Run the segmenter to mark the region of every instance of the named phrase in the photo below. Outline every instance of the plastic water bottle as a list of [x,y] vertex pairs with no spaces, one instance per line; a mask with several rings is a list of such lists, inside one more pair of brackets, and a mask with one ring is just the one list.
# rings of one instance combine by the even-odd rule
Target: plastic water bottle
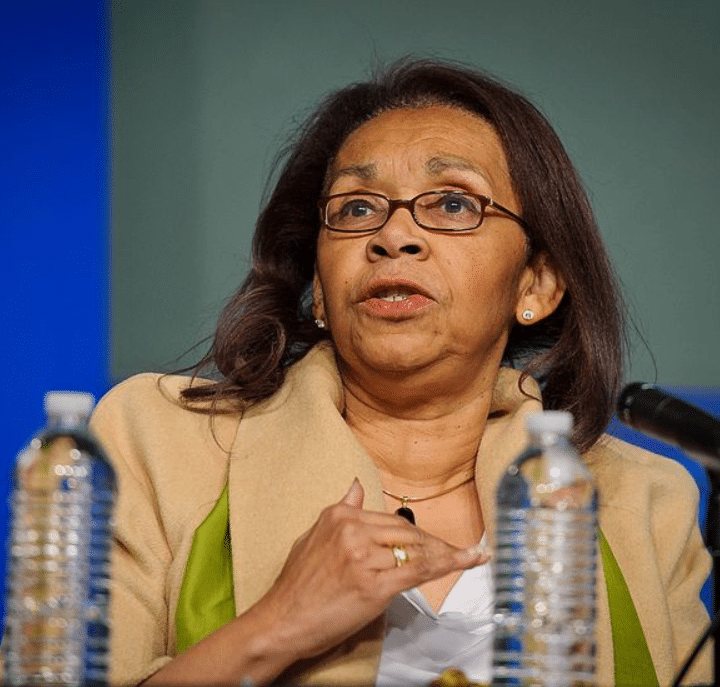
[[595,589],[597,534],[597,497],[590,473],[568,440],[572,427],[572,415],[566,412],[548,411],[527,416],[528,448],[506,470],[497,490],[497,522],[494,572],[495,596],[493,656],[493,685],[538,685],[557,687],[595,684]]
[[45,398],[47,425],[16,458],[10,501],[11,512],[8,545],[5,633],[3,641],[5,685],[26,685],[101,686],[107,684],[109,627],[108,619],[111,518],[115,489],[115,476],[98,443],[87,430],[87,421],[95,401],[90,394],[75,392],[49,392]]

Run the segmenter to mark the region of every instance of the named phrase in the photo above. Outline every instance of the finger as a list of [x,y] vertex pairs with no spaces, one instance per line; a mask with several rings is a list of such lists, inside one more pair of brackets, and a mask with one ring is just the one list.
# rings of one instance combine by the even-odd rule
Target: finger
[[393,546],[400,546],[407,550],[408,554],[418,560],[436,560],[442,569],[463,569],[487,562],[490,558],[489,552],[481,542],[465,549],[453,546],[429,534],[423,530],[405,523],[399,525],[376,525],[370,532],[371,539],[381,547],[385,547],[392,552]]
[[381,524],[373,526],[369,531],[372,540],[377,544],[384,547],[391,547],[394,545],[420,545],[425,541],[427,534],[422,530],[406,523],[405,525],[393,522],[390,524]]
[[456,568],[465,569],[486,563],[491,557],[490,551],[485,546],[482,542],[481,542],[466,548],[454,548],[451,554],[451,558],[456,566]]
[[364,491],[357,477],[353,481],[348,491],[341,500],[341,503],[358,508],[362,508],[364,497]]
[[399,545],[404,553],[396,557],[391,546],[389,550],[391,555],[389,571],[395,568],[404,572],[397,574],[398,582],[404,583],[408,581],[414,586],[423,582],[439,578],[451,572],[462,570],[486,563],[490,557],[483,547],[475,546],[464,549],[454,547],[438,540],[420,545]]
[[[361,521],[370,525],[389,525],[397,527],[414,528],[406,519],[394,513],[390,513],[378,511],[367,510],[363,510],[357,514]],[[341,503],[345,503],[344,499]]]
[[[399,567],[391,547],[384,547],[372,547],[367,553],[363,562],[365,569],[381,573]],[[406,547],[406,551],[410,551],[410,547]]]
[[[407,545],[396,544],[391,546],[371,546],[357,549],[352,552],[351,557],[362,564],[365,569],[379,572],[386,571],[399,567],[408,563],[414,558],[418,560],[423,556],[420,548]],[[395,551],[399,548],[399,552]]]
[[481,541],[476,544],[463,550],[463,551],[460,555],[461,559],[464,555],[470,560],[474,560],[479,561],[473,564],[476,565],[482,564],[490,560],[491,552],[486,548],[484,543]]
[[411,526],[402,519],[398,522],[388,525],[376,525],[371,531],[372,538],[377,544],[391,548],[395,545],[412,546],[422,546],[426,544],[428,557],[437,554],[439,549],[443,553],[448,549],[454,552],[454,557],[459,565],[475,565],[487,562],[491,556],[489,551],[481,541],[476,544],[465,549],[453,546],[415,526]]

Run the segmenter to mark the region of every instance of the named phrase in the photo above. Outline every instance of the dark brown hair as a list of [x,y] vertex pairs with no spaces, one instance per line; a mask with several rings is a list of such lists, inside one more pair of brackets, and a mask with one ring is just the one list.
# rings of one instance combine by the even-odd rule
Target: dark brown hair
[[322,194],[326,172],[346,137],[361,124],[388,109],[444,103],[470,112],[493,124],[503,144],[516,197],[520,205],[532,253],[544,252],[563,276],[568,290],[553,315],[531,326],[516,325],[511,331],[503,361],[538,379],[542,387],[544,408],[569,410],[575,417],[574,443],[583,451],[595,442],[608,423],[621,377],[624,350],[623,317],[616,281],[582,183],[552,127],[529,101],[489,76],[463,66],[437,61],[403,60],[362,83],[353,84],[329,95],[306,121],[287,150],[276,183],[258,219],[252,247],[252,266],[247,278],[223,309],[209,352],[194,369],[196,374],[212,368],[216,378],[212,384],[192,386],[184,392],[185,400],[235,400],[241,408],[268,398],[282,385],[286,369],[328,334],[315,326],[310,307],[310,290],[314,271],[316,242],[320,226],[317,201]]

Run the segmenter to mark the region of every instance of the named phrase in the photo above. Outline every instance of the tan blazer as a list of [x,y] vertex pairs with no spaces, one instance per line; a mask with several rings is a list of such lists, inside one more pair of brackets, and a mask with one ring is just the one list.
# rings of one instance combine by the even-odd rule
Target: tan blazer
[[[112,629],[112,684],[135,685],[172,659],[175,644],[174,613],[193,534],[228,483],[236,610],[239,614],[257,601],[277,578],[292,543],[313,524],[323,508],[341,499],[356,476],[366,490],[365,509],[385,510],[379,477],[370,458],[342,418],[343,391],[331,350],[321,344],[290,370],[285,385],[274,397],[244,413],[210,416],[182,408],[176,399],[187,378],[143,374],[116,386],[98,405],[91,423],[116,466],[120,483],[113,564]],[[692,479],[678,463],[605,436],[585,457],[594,475],[600,493],[600,523],[628,583],[646,637],[661,685],[667,685],[709,620],[698,594],[711,566],[697,527],[698,492]],[[490,542],[493,538],[495,486],[504,468],[525,444],[524,416],[541,405],[518,392],[516,371],[501,369],[496,385],[492,412],[477,455],[476,483]],[[282,681],[326,685],[374,685],[383,636],[382,622],[375,622],[322,660],[310,661],[284,675]],[[598,565],[598,684],[614,684],[612,642],[602,565]],[[711,682],[710,655],[707,651],[688,683]]]

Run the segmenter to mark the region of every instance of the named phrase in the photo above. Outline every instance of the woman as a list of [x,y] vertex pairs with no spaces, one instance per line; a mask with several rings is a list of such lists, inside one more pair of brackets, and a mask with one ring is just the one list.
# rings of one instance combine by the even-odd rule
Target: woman
[[[620,378],[621,318],[611,270],[580,181],[552,129],[528,101],[480,73],[442,63],[406,62],[367,82],[331,94],[299,134],[256,228],[251,274],[222,313],[211,351],[197,369],[216,368],[214,380],[141,375],[117,387],[99,405],[92,424],[117,464],[120,478],[113,598],[113,681],[118,684],[290,684],[426,684],[445,667],[456,664],[475,680],[489,680],[491,611],[490,580],[481,542],[493,543],[494,489],[501,472],[524,446],[524,416],[543,407],[570,410],[575,418],[574,441],[592,470],[600,493],[600,523],[630,590],[659,683],[667,685],[708,621],[697,593],[710,568],[696,525],[697,494],[691,479],[676,464],[603,436]],[[598,589],[598,683],[621,680],[601,570]],[[707,655],[688,679],[710,681]],[[447,627],[450,615],[475,630]]]

